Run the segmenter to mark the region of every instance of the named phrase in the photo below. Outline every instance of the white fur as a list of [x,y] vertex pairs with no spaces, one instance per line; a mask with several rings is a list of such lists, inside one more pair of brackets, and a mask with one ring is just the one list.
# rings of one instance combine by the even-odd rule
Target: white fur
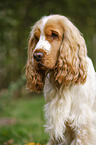
[[[53,84],[49,81],[50,76],[47,77],[45,83],[44,90],[44,94],[46,102],[47,102],[45,106],[45,111],[46,115],[45,115],[47,122],[46,126],[45,124],[46,130],[50,135],[52,139],[61,140],[67,145],[67,144],[65,141],[64,135],[66,128],[65,124],[67,121],[72,125],[70,126],[74,129],[81,129],[79,128],[84,124],[86,125],[87,121],[91,127],[91,128],[93,135],[94,140],[92,144],[92,145],[96,145],[96,103],[96,74],[92,63],[90,59],[88,57],[87,59],[88,67],[87,80],[85,84],[83,85],[74,85],[67,89],[58,90],[58,93],[56,90]],[[79,145],[78,142],[79,141],[81,140],[77,140],[77,143],[76,145]],[[84,135],[86,132],[86,130],[84,130],[83,133]],[[52,144],[51,142],[47,145],[51,145]],[[74,142],[72,145],[74,145],[76,144]],[[90,142],[88,145],[91,145]],[[87,145],[87,143],[86,141],[86,145]],[[79,134],[79,130],[78,131]]]
[[50,52],[51,47],[50,43],[46,40],[44,34],[41,33],[39,41],[36,46],[34,50],[35,51],[37,49],[42,49],[46,52]]
[[42,49],[47,52],[50,52],[51,46],[49,42],[49,41],[46,40],[44,33],[44,27],[50,16],[46,17],[46,16],[42,18],[42,24],[43,25],[39,26],[39,28],[41,32],[39,41],[36,46],[34,50],[35,51],[37,49]]

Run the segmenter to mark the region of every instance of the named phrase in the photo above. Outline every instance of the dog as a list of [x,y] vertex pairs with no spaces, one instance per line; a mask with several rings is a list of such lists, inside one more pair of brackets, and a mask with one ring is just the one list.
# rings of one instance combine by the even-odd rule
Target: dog
[[30,35],[28,50],[28,55],[26,67],[27,87],[29,90],[39,92],[44,90],[44,95],[46,103],[45,107],[46,131],[49,133],[50,137],[49,141],[47,145],[96,145],[96,73],[94,69],[93,64],[91,60],[87,55],[87,50],[84,38],[80,32],[67,17],[59,15],[48,15],[50,16],[45,16],[35,23],[35,24],[32,28]]

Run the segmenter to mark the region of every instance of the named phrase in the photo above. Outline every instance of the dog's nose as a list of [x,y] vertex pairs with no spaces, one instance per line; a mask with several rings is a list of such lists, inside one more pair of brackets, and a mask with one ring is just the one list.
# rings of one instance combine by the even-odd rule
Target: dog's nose
[[33,56],[36,61],[40,61],[44,55],[42,52],[35,52],[33,55]]

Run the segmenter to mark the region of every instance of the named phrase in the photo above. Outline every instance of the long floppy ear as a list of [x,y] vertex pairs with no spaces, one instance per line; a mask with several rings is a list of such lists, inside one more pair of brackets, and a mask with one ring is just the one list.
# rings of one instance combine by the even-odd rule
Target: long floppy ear
[[31,35],[29,40],[28,51],[28,55],[26,67],[26,74],[27,80],[26,87],[32,91],[39,92],[43,89],[44,83],[44,74],[45,76],[44,72],[43,72],[40,70],[36,70],[36,69],[33,62],[33,51],[35,47],[36,43],[34,39],[33,32],[32,30]]
[[63,20],[62,23],[64,31],[64,38],[63,38],[60,50],[60,52],[56,66],[54,70],[54,75],[55,81],[59,83],[59,85],[63,84],[66,87],[71,86],[69,85],[79,83],[83,84],[85,82],[87,74],[87,65],[86,61],[87,51],[85,42],[79,31],[69,20],[65,18],[66,21]]

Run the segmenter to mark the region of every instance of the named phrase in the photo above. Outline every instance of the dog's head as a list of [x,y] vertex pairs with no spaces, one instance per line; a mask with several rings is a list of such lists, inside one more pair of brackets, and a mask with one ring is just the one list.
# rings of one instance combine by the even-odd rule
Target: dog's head
[[79,31],[66,17],[58,15],[49,15],[51,16],[44,17],[37,22],[32,28],[32,30],[30,36],[28,50],[28,56],[26,68],[27,83],[27,87],[31,89],[32,90],[39,91],[43,89],[45,77],[47,72],[51,71],[53,75],[55,81],[60,85],[68,86],[71,84],[82,83],[85,81],[86,77],[86,58],[87,52],[85,42]]

